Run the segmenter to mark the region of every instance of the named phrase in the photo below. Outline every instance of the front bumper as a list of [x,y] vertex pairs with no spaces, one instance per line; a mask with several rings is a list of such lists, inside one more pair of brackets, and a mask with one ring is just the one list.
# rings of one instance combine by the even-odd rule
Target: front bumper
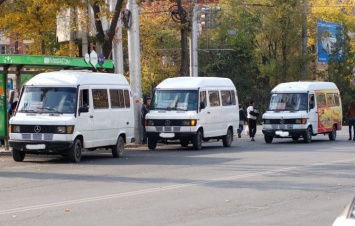
[[[152,132],[146,132],[146,135],[148,139],[154,140],[158,142],[164,142],[168,140],[177,140],[182,139],[191,140],[196,136],[197,132],[186,132],[170,133]],[[168,136],[163,136],[166,135]],[[172,137],[167,137],[170,136]]]
[[[305,136],[307,132],[307,130],[305,129],[294,129],[290,130],[284,129],[283,130],[277,129],[263,129],[262,132],[265,135],[274,137],[279,138],[289,137],[300,136]],[[281,134],[285,134],[288,133],[287,137]]]
[[[23,140],[25,141],[13,140],[9,140],[9,146],[15,149],[23,151],[26,153],[54,153],[63,154],[67,152],[65,151],[72,147],[73,143],[72,141],[36,141],[28,140],[30,141]],[[40,149],[35,149],[36,146],[40,147],[38,148]]]

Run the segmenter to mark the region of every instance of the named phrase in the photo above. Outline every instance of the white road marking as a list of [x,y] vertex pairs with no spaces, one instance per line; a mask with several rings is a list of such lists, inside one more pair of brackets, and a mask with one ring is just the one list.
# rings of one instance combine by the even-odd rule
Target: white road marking
[[38,210],[77,204],[99,201],[119,198],[157,192],[169,190],[189,187],[203,184],[216,183],[216,182],[229,181],[246,178],[254,177],[264,175],[268,175],[283,172],[289,172],[295,170],[305,169],[317,166],[327,165],[339,163],[345,163],[355,161],[352,157],[351,159],[345,159],[327,162],[315,163],[306,165],[276,169],[253,173],[232,176],[226,177],[216,178],[205,180],[199,180],[192,182],[152,188],[134,191],[115,194],[84,198],[80,199],[52,203],[22,207],[4,210],[0,210],[0,215],[11,214],[22,212]]

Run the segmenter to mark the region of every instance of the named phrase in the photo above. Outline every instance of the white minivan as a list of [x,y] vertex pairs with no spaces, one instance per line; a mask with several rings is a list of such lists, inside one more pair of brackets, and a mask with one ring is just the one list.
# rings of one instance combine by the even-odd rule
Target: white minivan
[[230,147],[233,140],[233,135],[236,134],[239,126],[239,109],[237,91],[232,81],[228,78],[208,77],[177,77],[173,78],[169,78],[160,83],[155,89],[149,112],[146,116],[145,126],[149,149],[155,149],[158,143],[179,143],[183,147],[187,147],[191,142],[195,150],[201,149],[202,141],[217,140],[222,140],[225,147]]
[[120,157],[124,149],[124,143],[134,143],[134,114],[131,90],[128,82],[123,75],[91,72],[87,71],[59,71],[38,74],[23,86],[15,115],[10,120],[9,136],[10,136],[9,144],[11,148],[14,161],[23,161],[26,153],[31,154],[57,154],[68,157],[69,161],[76,162],[81,161],[82,150],[94,150],[98,148],[111,148],[113,157]]
[[339,91],[336,85],[331,82],[309,81],[302,81],[298,82],[290,82],[278,84],[271,92],[269,105],[266,111],[263,115],[263,130],[264,138],[266,143],[271,143],[274,138],[291,138],[297,141],[301,136],[306,143],[310,143],[313,136],[320,134],[327,134],[330,140],[335,140],[337,130],[341,130],[342,126],[342,105]]

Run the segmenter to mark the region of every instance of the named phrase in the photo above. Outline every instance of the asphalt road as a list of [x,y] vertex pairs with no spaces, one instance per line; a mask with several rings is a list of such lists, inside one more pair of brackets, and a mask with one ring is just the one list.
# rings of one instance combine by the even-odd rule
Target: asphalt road
[[254,143],[244,136],[240,139],[236,138],[231,148],[223,148],[222,142],[204,144],[202,150],[196,151],[191,148],[182,148],[176,145],[158,146],[157,150],[152,151],[145,148],[134,148],[126,151],[124,158],[114,159],[109,152],[85,153],[79,164],[68,163],[63,157],[45,156],[26,156],[25,161],[20,163],[13,161],[10,155],[0,155],[0,225],[145,225],[234,225],[310,226],[320,226],[331,225],[355,194],[354,166],[355,142],[347,140],[347,127],[338,133],[337,141],[329,141],[327,136],[322,135],[314,137],[312,143],[306,144],[301,141],[294,142],[290,139],[274,139],[273,144],[265,144],[260,129]]

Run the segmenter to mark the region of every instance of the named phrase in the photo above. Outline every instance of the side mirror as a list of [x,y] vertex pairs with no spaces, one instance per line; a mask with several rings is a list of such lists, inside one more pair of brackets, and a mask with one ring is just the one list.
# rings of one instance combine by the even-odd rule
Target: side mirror
[[89,108],[87,107],[80,107],[79,110],[79,114],[82,113],[84,113],[89,112]]
[[200,102],[200,108],[201,110],[205,108],[205,103],[204,102]]

